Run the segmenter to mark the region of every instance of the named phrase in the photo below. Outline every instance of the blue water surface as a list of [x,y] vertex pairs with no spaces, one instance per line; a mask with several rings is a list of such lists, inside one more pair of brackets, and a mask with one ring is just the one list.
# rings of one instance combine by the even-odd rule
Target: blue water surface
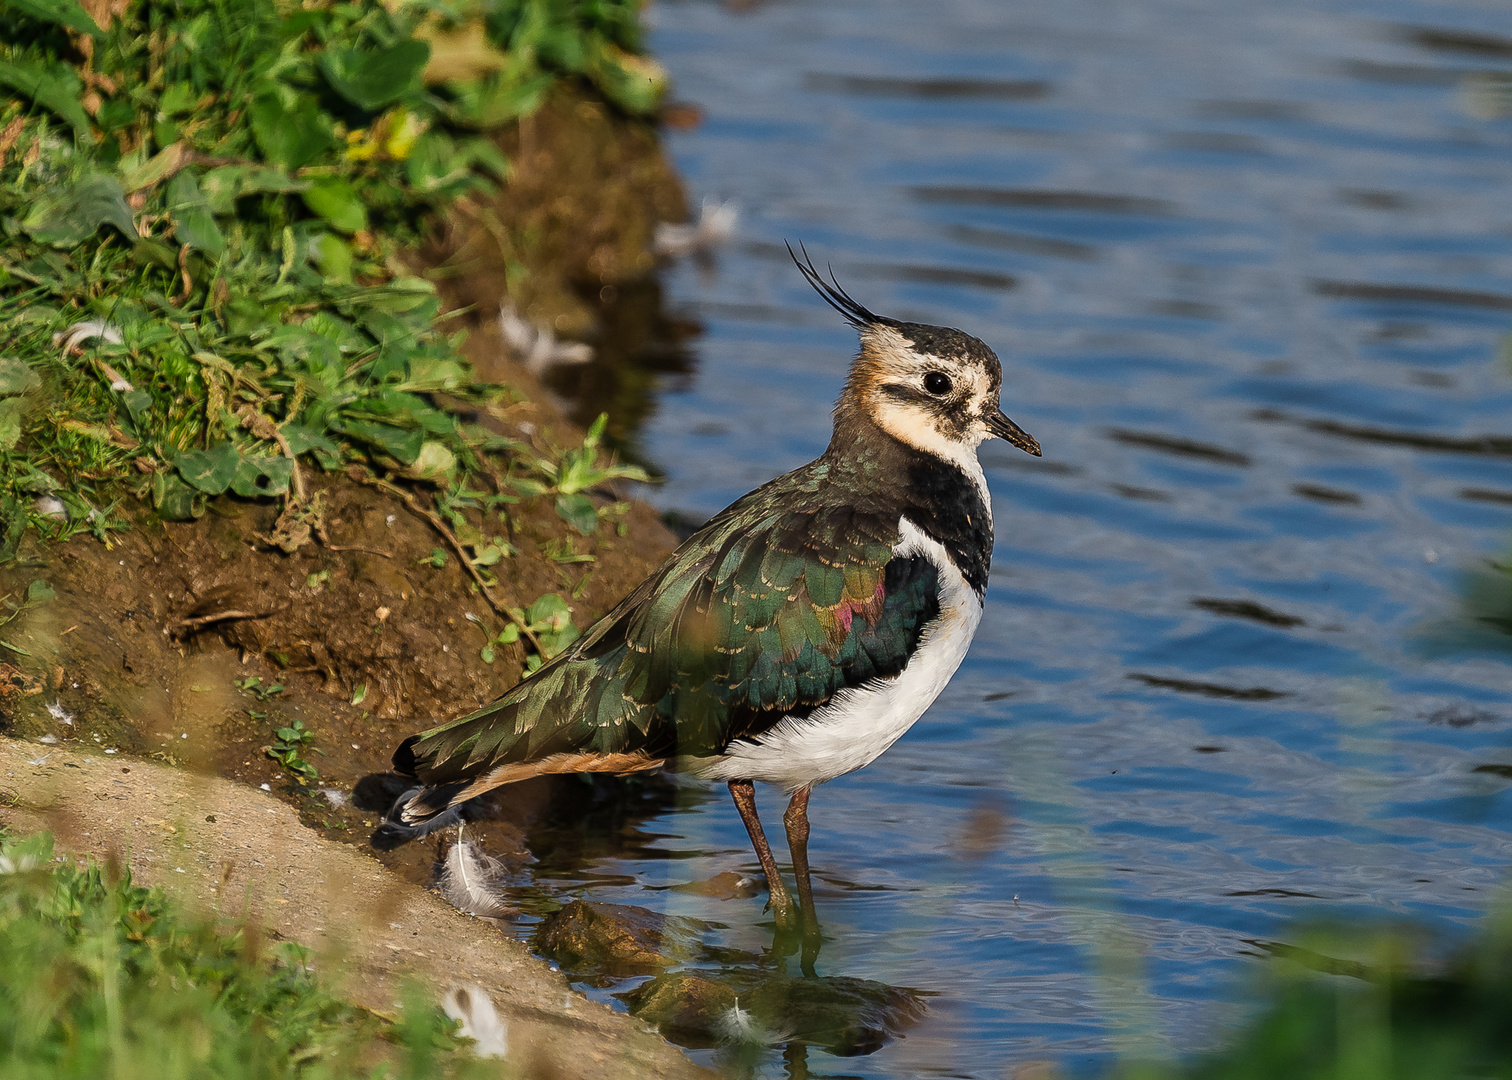
[[[1105,1066],[1115,1054],[1187,1053],[1220,1043],[1265,940],[1286,939],[1299,918],[1419,920],[1450,942],[1470,931],[1505,882],[1512,849],[1510,782],[1476,765],[1512,762],[1512,655],[1427,647],[1459,614],[1459,573],[1506,549],[1512,508],[1466,490],[1512,493],[1512,458],[1409,445],[1395,435],[1461,438],[1512,431],[1512,379],[1498,352],[1512,326],[1512,120],[1475,98],[1473,80],[1512,71],[1512,26],[1503,7],[1456,0],[1257,0],[1240,4],[863,0],[663,3],[651,8],[651,46],[706,121],[667,140],[693,195],[738,201],[739,233],[710,263],[677,263],[665,275],[671,305],[702,324],[695,377],[667,385],[639,443],[670,477],[647,497],[695,519],[820,452],[855,339],[793,271],[781,243],[800,240],[868,307],[899,318],[958,325],[988,341],[1003,359],[1005,410],[1044,444],[1042,461],[995,443],[982,448],[999,532],[985,619],[965,666],[916,729],[869,768],[819,789],[812,807],[819,907],[829,936],[819,969],[934,993],[909,1035],[861,1058],[808,1054],[809,1075],[1001,1077],[1036,1059],[1075,1073]],[[759,954],[772,940],[758,900],[721,901],[653,888],[757,869],[734,809],[718,791],[652,821],[657,858],[627,856],[597,870],[624,878],[580,892],[718,921],[720,943]],[[1041,95],[920,93],[919,79],[1045,82]],[[1424,27],[1492,36],[1506,47],[1461,51],[1422,44]],[[791,1065],[774,1049],[757,1073],[778,1077]],[[778,828],[778,796],[762,795],[769,828]],[[934,271],[983,271],[983,283]]]

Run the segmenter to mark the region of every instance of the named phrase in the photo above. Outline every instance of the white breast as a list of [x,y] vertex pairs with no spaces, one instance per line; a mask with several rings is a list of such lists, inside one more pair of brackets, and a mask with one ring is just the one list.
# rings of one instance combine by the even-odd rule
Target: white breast
[[964,659],[981,617],[982,602],[947,557],[944,547],[905,518],[900,520],[900,541],[893,549],[894,556],[926,555],[939,571],[941,613],[924,631],[917,649],[902,673],[839,692],[829,703],[805,717],[787,716],[756,739],[734,741],[722,756],[687,763],[688,769],[705,778],[722,780],[749,779],[774,784],[789,792],[836,778],[871,763],[910,728],[937,697]]

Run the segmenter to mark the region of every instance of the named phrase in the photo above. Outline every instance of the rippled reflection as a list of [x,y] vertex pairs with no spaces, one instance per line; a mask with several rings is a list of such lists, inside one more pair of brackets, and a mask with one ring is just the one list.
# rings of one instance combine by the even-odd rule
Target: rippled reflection
[[[640,444],[671,476],[651,497],[693,520],[824,448],[833,398],[855,342],[790,269],[781,241],[801,239],[865,304],[894,317],[960,325],[992,343],[1005,363],[1005,405],[1046,447],[1043,462],[984,447],[999,529],[987,615],[968,662],[929,716],[874,766],[817,791],[812,808],[818,905],[829,936],[817,974],[931,993],[903,1038],[842,1062],[816,1041],[747,1062],[762,1075],[1001,1076],[1016,1063],[1049,1058],[1079,1072],[1117,1052],[1185,1051],[1212,1043],[1257,956],[1285,946],[1295,916],[1420,919],[1451,939],[1477,919],[1512,861],[1512,669],[1499,620],[1512,610],[1501,559],[1512,524],[1512,381],[1496,355],[1512,321],[1512,124],[1499,96],[1512,82],[1512,45],[1502,9],[1461,2],[1233,4],[835,0],[825,4],[661,3],[653,44],[706,123],[669,140],[694,193],[740,201],[742,233],[710,269],[678,265],[664,279],[670,306],[701,326],[696,372],[666,379]],[[772,945],[757,901],[673,888],[755,868],[733,812],[692,796],[653,812],[630,845],[557,879],[562,889],[720,923],[711,944],[758,958]]]

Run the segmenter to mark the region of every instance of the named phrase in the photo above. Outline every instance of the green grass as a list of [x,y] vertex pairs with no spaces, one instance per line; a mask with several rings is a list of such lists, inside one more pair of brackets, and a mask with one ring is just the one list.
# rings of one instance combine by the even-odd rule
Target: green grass
[[516,400],[507,387],[480,385],[439,318],[435,288],[407,272],[398,254],[418,237],[426,219],[461,197],[506,185],[509,167],[489,132],[530,113],[557,81],[584,80],[628,113],[651,111],[666,83],[658,66],[640,56],[634,0],[415,0],[404,4],[214,0],[142,1],[102,31],[73,0],[15,0],[0,9],[0,559],[11,560],[28,528],[51,540],[88,532],[107,540],[145,504],[166,520],[195,519],[217,495],[281,501],[283,513],[262,542],[291,552],[321,535],[324,509],[306,474],[337,471],[423,504],[480,585],[511,548],[476,520],[502,516],[517,499],[550,496],[563,519],[585,535],[599,524],[586,487],[640,471],[598,462],[597,428],[584,446],[547,453],[487,431],[480,421]]
[[308,951],[292,943],[263,944],[253,930],[187,914],[159,890],[135,886],[128,872],[54,859],[51,836],[0,841],[0,1074],[11,1080],[138,1080],[280,1080],[284,1078],[407,1078],[499,1076],[499,1066],[474,1060],[454,1036],[455,1027],[418,986],[409,989],[402,1009],[392,1018],[374,1014],[341,998],[311,969]]
[[1433,955],[1423,947],[1425,933],[1405,925],[1373,932],[1358,927],[1296,930],[1304,946],[1271,944],[1264,981],[1256,987],[1257,1015],[1218,1053],[1199,1056],[1185,1065],[1129,1067],[1113,1072],[1122,1080],[1446,1080],[1512,1077],[1512,911],[1504,906],[1492,914],[1472,941],[1448,955]]

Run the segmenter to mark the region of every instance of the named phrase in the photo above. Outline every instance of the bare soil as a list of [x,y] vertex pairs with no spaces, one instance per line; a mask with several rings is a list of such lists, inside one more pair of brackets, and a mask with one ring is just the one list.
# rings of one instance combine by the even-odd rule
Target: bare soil
[[272,796],[242,784],[117,755],[40,749],[33,744],[0,738],[0,824],[22,833],[53,829],[60,850],[128,864],[136,881],[161,886],[198,909],[248,924],[268,937],[299,942],[315,950],[315,967],[351,1000],[378,1013],[393,1015],[404,977],[416,977],[438,988],[470,983],[487,991],[507,1026],[508,1075],[590,1080],[648,1077],[691,1078],[710,1075],[628,1017],[573,993],[564,978],[486,922],[458,912],[435,894],[400,880],[358,849],[322,839]]
[[[145,882],[170,883],[147,839],[181,807],[175,794],[242,810],[167,830],[202,893],[227,858],[240,867],[229,881],[238,897],[246,882],[279,883],[267,918],[295,938],[300,926],[357,927],[347,903],[411,905],[409,957],[428,956],[433,973],[479,980],[469,966],[476,955],[532,972],[511,992],[520,1009],[558,1018],[589,1005],[563,997],[565,984],[502,934],[412,890],[433,880],[439,849],[434,841],[374,854],[366,839],[381,814],[381,786],[352,801],[360,778],[386,771],[393,748],[407,735],[486,703],[519,680],[523,653],[512,647],[485,664],[479,650],[503,625],[450,550],[440,567],[431,556],[446,546],[431,524],[401,500],[342,474],[306,476],[324,502],[325,537],[287,555],[259,538],[271,532],[279,506],[224,497],[196,522],[165,523],[146,515],[126,533],[53,545],[28,542],[17,561],[0,568],[0,593],[17,600],[39,579],[58,594],[0,627],[0,737],[0,774],[16,792],[45,774],[51,802],[28,794],[10,822],[48,821],[78,851],[130,850]],[[651,127],[617,117],[602,105],[564,93],[504,141],[516,173],[499,199],[466,205],[416,257],[472,332],[467,348],[483,379],[513,385],[520,402],[494,423],[544,450],[582,439],[556,397],[506,355],[495,317],[506,297],[531,318],[575,334],[644,342],[675,337],[660,312],[647,249],[655,222],[685,217],[682,192]],[[494,566],[496,599],[523,608],[547,591],[563,595],[584,628],[632,588],[675,546],[675,538],[644,503],[607,515],[593,538],[577,535],[544,499],[510,506],[507,536],[519,553]],[[583,782],[559,778],[514,785],[475,835],[491,853],[527,862],[526,831],[549,809],[593,801]],[[278,729],[298,720],[316,736],[303,755],[320,774],[304,784],[266,755]],[[682,1058],[645,1050],[661,1075],[681,1075]],[[491,536],[507,529],[495,519],[473,521]],[[382,949],[365,945],[369,963],[382,968]],[[23,762],[50,754],[46,768]]]

